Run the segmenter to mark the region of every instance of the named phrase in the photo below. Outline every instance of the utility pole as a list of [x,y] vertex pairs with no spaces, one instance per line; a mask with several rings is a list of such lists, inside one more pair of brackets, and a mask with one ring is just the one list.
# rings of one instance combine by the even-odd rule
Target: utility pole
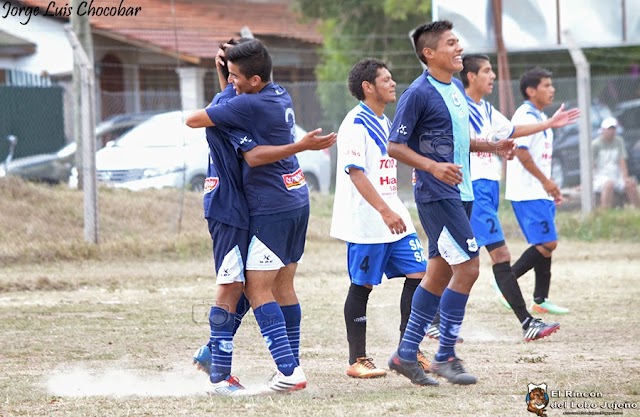
[[[81,81],[81,72],[79,63],[74,60],[73,79],[73,88],[72,88],[74,112],[73,121],[75,142],[77,146],[75,161],[78,173],[78,189],[84,189],[83,160],[83,142],[81,137],[83,130],[82,102],[81,97],[82,88]],[[88,15],[80,16],[76,13],[72,13],[70,19],[72,29],[86,55],[93,65],[93,45],[90,24]],[[72,0],[72,10],[78,10],[81,0]]]

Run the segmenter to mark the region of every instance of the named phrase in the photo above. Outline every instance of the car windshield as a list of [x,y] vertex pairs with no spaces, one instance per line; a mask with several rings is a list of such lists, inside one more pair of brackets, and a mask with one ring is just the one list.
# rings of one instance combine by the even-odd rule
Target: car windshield
[[144,147],[172,147],[186,145],[190,144],[193,140],[202,139],[202,133],[201,129],[192,129],[187,127],[180,112],[176,112],[153,117],[139,125],[123,135],[114,142],[114,146],[127,147],[131,146]]

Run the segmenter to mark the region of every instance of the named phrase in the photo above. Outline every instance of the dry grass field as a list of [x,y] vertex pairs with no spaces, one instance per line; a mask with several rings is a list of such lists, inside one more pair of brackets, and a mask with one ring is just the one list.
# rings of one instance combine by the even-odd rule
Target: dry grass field
[[[441,387],[416,387],[395,373],[377,380],[353,380],[344,374],[348,357],[342,310],[348,284],[344,245],[328,237],[330,200],[314,196],[311,225],[304,263],[298,268],[297,287],[303,310],[301,361],[309,380],[308,389],[292,394],[261,394],[261,389],[273,366],[253,317],[248,315],[236,338],[234,372],[252,395],[231,398],[205,396],[206,377],[191,367],[191,353],[208,338],[207,314],[214,292],[208,235],[200,213],[200,197],[188,193],[179,236],[173,220],[179,198],[169,192],[129,193],[101,189],[102,243],[96,248],[82,244],[81,195],[77,192],[14,182],[0,184],[0,269],[0,365],[0,416],[397,416],[530,416],[526,405],[527,383],[547,383],[549,394],[556,393],[546,410],[549,417],[580,413],[640,416],[640,323],[638,303],[640,296],[640,244],[631,242],[562,240],[553,262],[552,299],[571,308],[571,314],[559,318],[561,330],[545,340],[525,343],[514,315],[502,307],[490,286],[491,269],[488,258],[483,252],[481,275],[473,290],[462,331],[465,340],[456,350],[468,369],[479,377],[479,384],[462,388],[441,380]],[[368,352],[382,368],[398,341],[400,280],[390,280],[372,292],[368,314]],[[524,294],[530,299],[534,282],[531,272],[520,279]],[[518,256],[526,247],[520,237],[510,238],[511,253]],[[424,341],[422,350],[432,354],[436,347],[434,341]],[[576,392],[598,397],[576,398]],[[566,390],[575,393],[573,398],[565,398]],[[150,208],[155,201],[158,213]]]

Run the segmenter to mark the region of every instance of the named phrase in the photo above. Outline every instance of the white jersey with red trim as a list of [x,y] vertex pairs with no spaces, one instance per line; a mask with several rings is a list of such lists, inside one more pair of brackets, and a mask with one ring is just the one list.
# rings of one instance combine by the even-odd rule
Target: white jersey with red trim
[[[409,211],[397,195],[397,161],[387,154],[387,145],[391,121],[384,115],[380,118],[362,102],[347,114],[338,131],[337,146],[338,150],[336,176],[336,187],[330,236],[349,242],[369,244],[395,242],[410,233],[416,233]],[[402,217],[408,230],[402,234],[392,234],[379,213],[361,195],[351,180],[349,173],[350,168],[361,169],[379,194],[393,211]]]

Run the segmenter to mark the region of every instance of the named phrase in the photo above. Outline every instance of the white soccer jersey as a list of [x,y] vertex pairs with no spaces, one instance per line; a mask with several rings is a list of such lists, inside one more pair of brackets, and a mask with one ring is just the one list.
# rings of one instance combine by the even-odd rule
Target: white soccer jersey
[[[469,105],[470,119],[470,137],[494,140],[507,139],[513,134],[514,126],[505,116],[494,108],[492,104],[482,99],[478,104],[474,100],[467,96],[467,101]],[[498,156],[493,153],[487,152],[471,152],[470,159],[471,180],[484,179],[499,181],[501,177],[502,169],[502,165]]]
[[[517,157],[507,163],[507,172],[505,198],[514,201],[524,201],[542,199],[554,200],[545,190],[540,182],[526,170]],[[516,139],[517,146],[528,148],[534,162],[541,171],[549,179],[551,174],[553,133],[552,129],[548,129],[529,136],[520,137]],[[548,118],[542,111],[535,108],[529,101],[525,101],[516,111],[512,119],[513,125],[540,123]]]
[[[349,242],[369,244],[394,242],[415,231],[409,211],[397,195],[397,161],[387,155],[388,136],[391,123],[387,116],[379,117],[362,102],[347,114],[338,131],[337,146],[336,186],[330,236]],[[352,167],[362,170],[379,194],[393,211],[402,217],[407,227],[406,234],[392,234],[380,215],[361,195],[352,182],[348,173]]]

